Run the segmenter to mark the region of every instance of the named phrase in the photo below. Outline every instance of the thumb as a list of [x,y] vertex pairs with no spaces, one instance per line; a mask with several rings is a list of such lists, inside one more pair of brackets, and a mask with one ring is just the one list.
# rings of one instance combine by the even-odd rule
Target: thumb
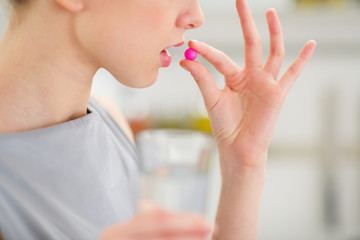
[[216,84],[213,78],[209,72],[204,65],[199,62],[184,59],[180,61],[180,66],[184,68],[185,70],[189,71],[197,84],[203,97],[205,105],[208,110],[215,106],[219,99],[220,95],[220,91],[216,85]]

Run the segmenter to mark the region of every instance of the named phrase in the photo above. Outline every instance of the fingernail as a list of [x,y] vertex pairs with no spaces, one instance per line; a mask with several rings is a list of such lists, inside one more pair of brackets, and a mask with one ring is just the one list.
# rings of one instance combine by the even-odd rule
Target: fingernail
[[308,42],[312,42],[316,47],[317,42],[315,40],[311,40]]
[[196,44],[200,44],[201,42],[197,40],[189,40],[193,43]]

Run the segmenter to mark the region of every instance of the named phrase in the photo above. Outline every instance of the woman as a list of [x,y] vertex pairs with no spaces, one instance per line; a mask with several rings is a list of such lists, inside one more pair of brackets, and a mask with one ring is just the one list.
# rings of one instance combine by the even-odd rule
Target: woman
[[[96,71],[103,66],[122,84],[138,88],[150,86],[155,82],[160,67],[166,67],[172,62],[166,48],[183,45],[183,32],[200,27],[203,22],[203,16],[197,0],[10,0],[13,7],[8,27],[0,43],[0,214],[0,228],[3,239],[90,239],[100,237],[104,239],[204,239],[212,229],[201,216],[187,213],[167,212],[157,207],[136,213],[134,188],[137,175],[137,158],[127,125],[118,113],[110,113],[104,104],[90,97],[92,79]],[[222,180],[222,186],[213,239],[255,239],[261,193],[264,182],[268,147],[275,124],[287,94],[315,49],[315,41],[309,41],[285,74],[277,81],[284,54],[281,26],[275,11],[271,9],[266,13],[270,34],[271,50],[267,61],[263,65],[261,42],[249,9],[245,0],[237,0],[236,4],[245,40],[245,66],[239,67],[223,53],[201,42],[190,41],[189,45],[211,63],[224,77],[226,86],[219,90],[207,69],[200,62],[183,60],[179,64],[192,74],[203,96],[219,151]]]

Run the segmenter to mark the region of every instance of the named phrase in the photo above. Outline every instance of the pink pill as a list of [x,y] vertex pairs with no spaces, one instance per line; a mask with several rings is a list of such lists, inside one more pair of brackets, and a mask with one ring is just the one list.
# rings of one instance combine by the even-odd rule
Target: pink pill
[[188,60],[194,61],[197,57],[197,51],[191,48],[190,48],[186,50],[185,53],[185,58]]

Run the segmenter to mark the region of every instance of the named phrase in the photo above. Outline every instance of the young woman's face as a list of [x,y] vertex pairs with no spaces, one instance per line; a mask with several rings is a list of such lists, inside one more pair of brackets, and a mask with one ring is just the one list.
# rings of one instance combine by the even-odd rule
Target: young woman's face
[[186,30],[199,27],[203,22],[203,15],[197,0],[89,0],[83,13],[77,16],[75,28],[75,33],[81,45],[90,55],[99,66],[104,68],[111,72],[116,79],[127,86],[134,87],[145,87],[154,83],[157,77],[159,68],[168,66],[170,60],[164,49],[174,46],[179,45],[184,41],[183,36]]

